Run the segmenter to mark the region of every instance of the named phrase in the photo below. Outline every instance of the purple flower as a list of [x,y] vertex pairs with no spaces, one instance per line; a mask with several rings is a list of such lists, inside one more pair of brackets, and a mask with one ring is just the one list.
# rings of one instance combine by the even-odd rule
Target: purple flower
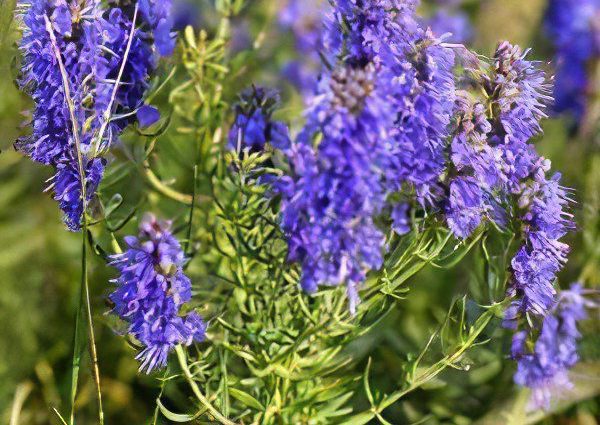
[[[355,311],[360,287],[368,271],[381,267],[384,236],[373,222],[384,211],[389,194],[413,187],[423,205],[442,194],[439,182],[445,163],[445,150],[455,93],[453,69],[455,55],[417,25],[414,15],[416,1],[363,1],[341,0],[334,4],[333,13],[326,15],[327,29],[324,39],[325,56],[338,61],[332,71],[324,74],[306,113],[307,123],[289,154],[292,174],[278,183],[282,198],[282,227],[288,237],[290,261],[299,262],[302,267],[301,285],[311,293],[320,285],[346,285],[351,311]],[[392,209],[394,228],[398,233],[406,233],[410,228],[407,215],[407,205],[398,205]]]
[[555,300],[555,291],[553,286],[556,275],[562,268],[565,262],[569,247],[558,240],[574,227],[570,216],[565,210],[568,200],[566,190],[559,185],[560,174],[548,180],[542,175],[536,180],[530,182],[520,199],[521,206],[526,208],[526,212],[522,219],[526,227],[525,234],[525,244],[512,262],[513,277],[508,294],[519,296],[519,300],[515,302],[515,307],[521,313],[529,312],[543,316],[547,311],[553,307]]
[[523,52],[519,46],[513,45],[505,41],[499,44],[494,55],[495,76],[492,82],[496,90],[499,90],[496,103],[499,109],[499,119],[509,141],[516,140],[528,140],[541,132],[540,120],[547,117],[545,111],[548,104],[552,102],[551,87],[544,72],[540,67],[540,62],[526,60],[528,51]]
[[450,194],[446,214],[449,226],[455,235],[461,238],[466,238],[470,236],[476,228],[480,225],[484,211],[484,199],[480,186],[474,178],[470,177],[458,177],[450,185]]
[[520,184],[522,180],[531,176],[536,169],[539,158],[533,146],[529,143],[530,139],[542,132],[540,124],[540,120],[547,117],[546,112],[547,105],[552,102],[551,89],[545,74],[541,69],[538,62],[526,60],[526,54],[518,46],[514,46],[507,42],[501,42],[498,47],[494,56],[495,71],[492,80],[488,82],[490,94],[495,93],[494,107],[498,110],[495,116],[497,130],[493,136],[493,141],[501,151],[503,163],[503,172],[506,183],[513,192],[518,193],[520,189]]
[[[71,16],[66,1],[58,2],[42,1],[20,1],[18,7],[22,11],[23,33],[19,46],[23,56],[21,75],[18,81],[21,88],[31,96],[35,104],[32,123],[32,134],[17,141],[16,148],[28,155],[35,161],[48,165],[56,164],[73,143],[70,136],[71,126],[69,112],[64,99],[65,95],[60,71],[50,35],[46,27],[45,18],[54,17],[59,19],[59,23],[52,26],[56,34],[56,46],[61,53],[63,62],[76,68],[78,59],[78,46],[72,41],[68,40],[62,36],[70,33],[72,29],[65,21],[71,22]],[[83,77],[71,71],[71,79],[75,82],[81,82]],[[60,34],[61,29],[66,34]]]
[[242,149],[249,148],[253,153],[263,150],[267,142],[272,144],[276,148],[282,150],[288,149],[290,145],[289,130],[283,122],[273,120],[272,116],[279,103],[279,96],[276,91],[252,86],[241,93],[239,102],[235,105],[236,115],[235,121],[229,133],[228,141],[230,149],[237,149],[239,144]]
[[140,127],[145,128],[151,126],[157,122],[160,118],[160,113],[157,108],[149,105],[145,105],[138,109],[136,114]]
[[591,81],[588,72],[590,64],[600,56],[600,0],[550,0],[545,20],[546,31],[554,45],[556,53],[555,59],[556,75],[554,94],[556,100],[554,107],[557,112],[571,112],[578,121],[582,118],[586,110]]
[[161,56],[168,56],[172,54],[175,46],[175,37],[173,33],[174,19],[172,12],[172,0],[139,0],[138,2],[141,13],[145,21],[151,28],[154,38],[154,42]]
[[[383,174],[378,167],[378,159],[387,130],[393,123],[393,117],[382,97],[375,94],[377,90],[373,66],[358,68],[342,65],[321,80],[320,89],[308,114],[308,124],[289,154],[293,174],[279,183],[282,196],[282,227],[288,238],[290,261],[302,263],[301,285],[307,292],[315,292],[319,285],[346,285],[351,311],[355,311],[359,299],[358,292],[368,270],[379,268],[382,262],[383,235],[374,224],[373,218],[382,208],[385,200],[381,182]],[[323,138],[315,150],[312,146],[312,139],[320,134]]]
[[569,247],[560,241],[574,226],[568,208],[570,200],[568,190],[560,185],[560,174],[547,178],[551,163],[538,155],[530,139],[541,133],[540,120],[545,117],[546,106],[552,101],[546,77],[538,63],[529,61],[519,47],[503,41],[497,48],[491,69],[475,68],[472,73],[487,95],[480,101],[466,93],[460,92],[455,104],[456,122],[450,150],[450,165],[445,213],[450,228],[457,237],[468,238],[485,218],[503,227],[520,225],[523,244],[511,262],[512,273],[507,295],[516,298],[505,313],[504,327],[520,331],[515,338],[520,344],[522,335],[521,326],[527,327],[526,317],[543,317],[554,308],[556,302],[555,279],[565,263]]
[[445,155],[455,97],[454,62],[454,54],[452,50],[439,45],[438,41],[432,38],[432,34],[427,32],[415,41],[419,47],[415,54],[412,49],[404,54],[389,58],[390,67],[384,71],[391,83],[388,89],[393,107],[397,113],[396,123],[392,135],[387,175],[388,183],[398,191],[407,183],[415,188],[419,202],[423,205],[433,204],[441,195],[439,180],[445,168]]
[[[38,1],[20,1],[19,6],[23,24],[23,37],[19,45],[23,56],[22,76],[19,80],[20,87],[32,96],[35,104],[32,123],[32,134],[17,141],[16,148],[28,155],[35,161],[52,166],[57,170],[50,187],[54,191],[54,195],[64,213],[64,219],[69,229],[75,231],[79,229],[83,210],[83,203],[77,149],[78,140],[85,174],[86,203],[94,196],[103,172],[104,161],[96,158],[88,158],[85,154],[92,140],[92,131],[86,131],[85,124],[89,114],[81,102],[94,89],[88,78],[95,67],[86,53],[91,49],[89,42],[96,31],[94,19],[79,19],[80,9],[78,4],[71,4],[66,1]],[[73,124],[66,98],[68,92],[71,97],[78,133],[76,138],[73,132]],[[90,2],[90,16],[94,18],[97,2]],[[61,65],[65,68],[67,81],[63,81]],[[83,35],[75,38],[75,33]],[[60,52],[59,58],[56,50]]]
[[568,377],[568,370],[578,363],[577,340],[581,337],[576,324],[587,317],[586,308],[596,306],[583,297],[582,287],[578,284],[574,284],[569,291],[562,291],[557,305],[544,317],[539,335],[532,350],[528,350],[527,340],[534,337],[525,331],[517,332],[513,338],[512,356],[518,364],[514,379],[517,384],[532,388],[531,407],[548,409],[553,395],[559,394],[572,387]]
[[[456,103],[457,117],[455,135],[451,145],[452,172],[458,175],[451,179],[446,211],[449,226],[456,235],[462,238],[469,237],[485,216],[501,226],[506,226],[511,220],[520,227],[523,244],[511,262],[511,277],[507,294],[515,299],[505,312],[504,326],[516,331],[511,349],[513,357],[519,359],[519,369],[514,379],[519,383],[533,387],[546,388],[550,377],[557,382],[563,382],[562,366],[549,374],[546,363],[549,356],[543,350],[549,351],[555,343],[549,339],[557,332],[558,322],[547,314],[557,308],[555,282],[558,272],[564,267],[569,247],[560,241],[574,226],[568,208],[570,200],[568,190],[561,186],[559,173],[548,179],[550,162],[539,156],[531,142],[532,138],[541,133],[540,120],[545,117],[546,107],[552,100],[546,78],[538,63],[529,61],[519,47],[503,42],[497,47],[491,72],[480,68],[473,73],[487,95],[480,103],[462,92]],[[526,349],[527,341],[539,322],[543,322],[543,329],[534,354],[521,355]]]
[[141,223],[138,237],[129,236],[125,238],[128,248],[123,254],[113,255],[111,264],[120,271],[120,276],[113,281],[118,287],[109,297],[114,304],[113,312],[128,324],[128,332],[140,342],[143,348],[137,357],[141,361],[140,370],[149,372],[166,366],[168,354],[179,344],[188,346],[194,342],[204,341],[206,324],[197,313],[192,312],[183,317],[181,314],[182,307],[191,300],[191,282],[183,271],[185,257],[182,248],[171,232],[171,222],[157,221],[153,215],[146,215]]
[[[100,158],[127,125],[135,119],[133,112],[143,104],[142,99],[148,87],[149,74],[154,70],[155,63],[149,38],[139,27],[141,19],[132,33],[133,9],[114,6],[105,9],[99,0],[78,1],[58,0],[21,0],[17,9],[23,25],[23,36],[19,46],[23,55],[22,72],[19,82],[20,87],[32,96],[35,106],[32,116],[32,134],[16,141],[15,147],[39,163],[52,166],[56,171],[52,184],[54,195],[65,215],[65,222],[70,230],[77,231],[80,227],[85,206],[95,194],[101,179],[105,162]],[[79,173],[79,157],[85,173],[86,199],[83,199]],[[115,86],[122,64],[126,61],[116,92]],[[131,44],[126,58],[127,44]],[[63,82],[62,67],[66,75]]]

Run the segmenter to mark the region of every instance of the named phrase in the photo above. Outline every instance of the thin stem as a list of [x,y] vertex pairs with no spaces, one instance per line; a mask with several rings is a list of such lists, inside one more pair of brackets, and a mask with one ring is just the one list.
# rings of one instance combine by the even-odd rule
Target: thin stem
[[69,112],[71,121],[73,136],[75,144],[81,183],[81,194],[85,214],[86,200],[86,191],[85,178],[79,133],[78,123],[75,112],[75,107],[72,100],[68,75],[66,71],[54,32],[52,25],[48,17],[44,15],[46,29],[49,34],[51,40],[52,48],[58,62],[62,80],[65,98]]
[[198,170],[198,166],[194,164],[193,177],[193,189],[192,202],[190,208],[188,224],[186,244],[185,246],[184,253],[189,256],[189,251],[191,244],[192,233],[193,227],[193,216],[195,208],[195,204],[197,188]]
[[93,321],[87,272],[87,219],[84,211],[82,238],[82,265],[85,266],[85,273],[82,273],[83,286],[83,290],[87,320],[90,343],[90,350],[91,364],[94,380],[96,385],[96,389],[98,401],[98,412],[100,425],[104,425],[104,415],[102,405],[102,398],[99,366],[93,325]]
[[[186,205],[191,206],[194,201],[194,197],[191,195],[179,192],[171,188],[161,181],[151,169],[149,164],[146,160],[143,165],[142,173],[148,183],[158,192],[166,197]],[[198,202],[208,202],[212,201],[212,198],[204,195],[197,195],[196,197]]]
[[48,17],[44,15],[46,29],[50,37],[53,50],[57,60],[61,74],[65,98],[69,111],[78,164],[81,189],[82,215],[82,270],[80,296],[80,300],[76,317],[75,330],[75,339],[72,369],[71,390],[71,402],[70,423],[74,425],[74,405],[77,388],[77,384],[80,361],[79,356],[80,347],[78,343],[79,327],[79,319],[84,303],[88,322],[88,336],[90,344],[90,354],[92,365],[92,372],[96,386],[98,402],[98,413],[100,425],[104,425],[104,417],[102,405],[100,378],[92,316],[87,273],[87,206],[86,179],[83,162],[78,124],[75,112],[75,107],[72,99],[68,75],[65,68],[52,25]]
[[152,425],[157,425],[158,421],[159,413],[160,409],[158,401],[160,400],[163,394],[166,385],[168,374],[168,367],[165,371],[163,378],[161,382],[160,391],[157,397],[157,401],[154,414],[153,416],[153,420]]
[[463,343],[457,351],[452,354],[445,357],[425,370],[408,388],[398,391],[387,397],[378,405],[377,412],[379,413],[396,402],[407,394],[418,388],[435,377],[450,365],[456,362],[464,353],[467,349],[471,347],[480,334],[484,331],[488,324],[494,316],[495,312],[492,310],[488,310],[480,318],[481,322],[478,327],[471,332],[468,339]]
[[138,12],[138,4],[136,1],[129,37],[117,78],[113,87],[110,100],[103,115],[103,120],[97,138],[95,139],[94,152],[97,152],[98,147],[100,146],[112,114],[112,109],[116,96],[124,71],[132,44]]
[[[76,399],[78,379],[81,359],[81,354],[82,348],[80,345],[80,340],[79,336],[80,334],[82,306],[83,304],[83,292],[80,287],[79,302],[76,313],[74,329],[73,350],[73,355],[71,367],[70,398],[70,404],[69,425],[74,425],[75,399]],[[82,261],[82,276],[86,274],[85,269],[85,261]]]
[[193,376],[187,364],[186,355],[182,347],[180,345],[176,347],[176,352],[179,363],[185,377],[196,397],[213,416],[223,425],[236,425],[235,423],[226,418],[215,408],[211,404],[207,398],[203,395],[196,382],[194,381]]

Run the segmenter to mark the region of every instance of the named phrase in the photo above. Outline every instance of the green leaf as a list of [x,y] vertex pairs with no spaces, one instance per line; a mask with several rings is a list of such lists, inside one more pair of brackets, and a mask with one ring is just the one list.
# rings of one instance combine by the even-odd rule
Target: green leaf
[[121,206],[123,202],[123,198],[121,194],[117,193],[115,194],[114,194],[105,207],[104,215],[106,219],[107,218],[110,217],[114,211],[115,211]]
[[368,362],[363,375],[363,381],[364,387],[366,394],[371,406],[374,407],[375,403],[374,398],[371,391],[369,382],[369,378],[371,363],[371,359],[369,356]]
[[249,394],[243,391],[233,388],[229,388],[230,395],[247,406],[253,408],[257,410],[264,411],[264,406],[257,400]]
[[333,400],[327,404],[323,407],[318,409],[318,413],[316,418],[321,418],[325,419],[329,418],[342,416],[348,414],[352,412],[352,408],[350,407],[343,408],[343,407],[353,395],[353,392],[349,392]]
[[87,265],[86,232],[83,230],[82,257],[82,262],[80,296],[75,318],[73,345],[73,355],[71,369],[71,376],[69,397],[70,407],[70,417],[69,424],[74,424],[75,401],[77,393],[78,380],[82,354],[87,343],[87,336],[83,325],[85,321],[84,316],[84,310],[85,306],[84,297],[84,287],[87,283]]
[[163,405],[159,398],[156,401],[160,411],[165,417],[171,421],[179,423],[187,423],[192,421],[196,419],[206,412],[206,409],[202,409],[193,415],[189,414],[179,414],[172,412]]
[[347,425],[363,425],[368,423],[376,416],[374,412],[364,412],[357,415],[353,416],[344,422]]

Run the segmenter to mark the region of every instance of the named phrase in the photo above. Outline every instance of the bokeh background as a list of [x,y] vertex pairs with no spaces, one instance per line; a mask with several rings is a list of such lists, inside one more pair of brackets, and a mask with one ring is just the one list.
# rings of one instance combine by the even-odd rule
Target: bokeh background
[[[13,150],[12,143],[25,132],[30,99],[18,91],[14,82],[18,74],[17,29],[13,19],[14,0],[0,0],[0,389],[0,423],[8,423],[17,411],[20,424],[56,424],[51,408],[61,408],[68,386],[73,321],[78,295],[80,264],[80,237],[65,230],[56,206],[44,189],[51,170],[34,164]],[[511,378],[514,366],[505,359],[508,339],[494,337],[490,344],[474,349],[464,361],[470,372],[450,370],[388,411],[389,417],[410,418],[412,412],[429,412],[423,423],[437,424],[505,423],[512,412],[512,423],[520,424],[539,419],[548,424],[596,424],[600,415],[600,328],[588,323],[582,343],[582,363],[575,372],[583,376],[576,390],[558,410],[529,419],[516,414],[524,400]],[[408,298],[379,326],[353,347],[364,358],[373,357],[372,387],[389,392],[402,372],[398,367],[410,352],[418,352],[435,327],[441,322],[455,296],[467,293],[477,299],[475,259],[479,253],[475,252],[451,272],[428,269],[411,279]],[[568,267],[559,279],[564,287],[584,274],[591,284],[600,285],[600,159],[598,139],[578,136],[568,118],[555,117],[545,122],[545,135],[538,143],[538,149],[553,161],[554,169],[563,171],[565,185],[576,189],[578,230],[568,241],[574,247]],[[100,259],[92,259],[90,278],[108,424],[145,424],[153,416],[158,387],[156,380],[138,374],[132,348],[116,335],[114,322],[106,315],[105,295],[109,292],[111,272]],[[295,55],[293,37],[277,26],[277,14],[284,0],[252,0],[232,24],[232,50],[243,53],[240,75],[223,96],[232,103],[237,90],[253,82],[277,86],[281,89],[284,108],[279,115],[294,124],[302,104],[300,97],[279,77],[283,65]],[[541,28],[547,0],[466,0],[462,5],[474,28],[473,45],[481,54],[491,55],[498,40],[503,39],[533,49],[532,56],[549,63],[553,51]],[[187,138],[167,132],[162,138],[165,173],[189,165]],[[187,22],[214,32],[211,1],[185,1]],[[82,388],[77,402],[81,424],[93,423],[94,400],[93,383],[88,373],[82,373]],[[433,5],[425,1],[423,13],[431,13]],[[165,204],[157,208],[181,215]],[[130,191],[141,190],[133,182]],[[168,70],[168,63],[162,68],[163,76]]]

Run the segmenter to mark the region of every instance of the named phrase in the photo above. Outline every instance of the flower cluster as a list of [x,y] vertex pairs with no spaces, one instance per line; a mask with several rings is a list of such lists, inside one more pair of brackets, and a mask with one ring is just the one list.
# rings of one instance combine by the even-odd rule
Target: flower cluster
[[[90,52],[95,48],[89,44],[96,31],[94,19],[73,19],[73,15],[82,14],[81,10],[71,8],[67,2],[34,1],[28,2],[19,2],[18,9],[22,16],[24,30],[20,48],[23,53],[22,74],[19,80],[20,86],[30,94],[35,103],[32,120],[32,134],[17,141],[15,146],[35,161],[56,167],[56,175],[52,178],[55,195],[65,214],[65,221],[69,228],[74,230],[78,228],[82,210],[82,187],[80,175],[80,169],[95,169],[94,173],[86,177],[86,186],[95,191],[102,174],[103,163],[98,159],[83,160],[80,168],[75,148],[76,144],[90,144],[90,138],[79,134],[75,137],[74,128],[81,128],[86,118],[86,112],[80,102],[74,102],[70,110],[65,98],[69,94],[73,100],[85,98],[87,87],[85,77],[92,72],[93,62],[88,61],[91,55],[80,55],[81,51]],[[72,37],[75,33],[87,35],[76,40]],[[95,12],[97,4],[92,2],[90,12]],[[85,193],[88,202],[93,192]],[[61,67],[66,70],[66,76],[61,72]],[[71,117],[77,120],[74,124]]]
[[[524,191],[523,182],[541,174],[537,172],[545,162],[537,154],[531,142],[532,137],[541,133],[540,120],[545,117],[546,104],[551,101],[545,75],[536,62],[529,61],[519,47],[503,42],[498,46],[494,58],[494,69],[491,75],[480,75],[482,85],[487,94],[486,99],[479,101],[474,99],[467,93],[461,93],[456,103],[457,126],[451,148],[451,160],[458,173],[457,179],[466,179],[477,182],[477,187],[470,185],[476,192],[469,198],[481,200],[477,205],[468,206],[459,202],[449,202],[449,217],[466,207],[477,215],[463,229],[451,220],[451,228],[459,237],[467,237],[473,232],[476,217],[491,211],[496,218],[503,218],[498,206],[511,196],[517,196]],[[494,111],[493,116],[487,116],[488,109]]]
[[556,99],[555,108],[557,112],[571,112],[577,120],[581,119],[587,108],[587,100],[590,89],[589,67],[600,58],[600,0],[550,0],[545,22],[548,33],[555,47],[556,53],[556,81],[554,93]]
[[173,53],[175,45],[175,37],[172,32],[174,24],[174,18],[171,12],[173,5],[173,0],[139,0],[139,7],[145,21],[151,28],[154,38],[156,47],[159,53],[163,56],[167,56]]
[[56,173],[51,180],[54,195],[65,215],[65,222],[70,230],[76,231],[80,228],[84,207],[94,196],[102,177],[105,161],[101,155],[128,124],[135,119],[135,110],[142,106],[143,97],[148,87],[148,79],[156,64],[153,52],[152,38],[146,32],[147,23],[138,13],[138,9],[111,4],[106,7],[98,0],[77,1],[61,0],[21,0],[17,9],[23,24],[23,36],[19,46],[23,55],[22,74],[19,80],[20,87],[30,94],[35,104],[32,120],[32,134],[18,140],[14,146],[37,162],[55,167]]
[[438,182],[445,167],[445,154],[456,93],[455,81],[453,72],[455,56],[451,49],[441,46],[431,33],[422,31],[405,54],[395,57],[387,72],[393,85],[393,106],[397,114],[390,145],[386,176],[390,190],[401,190],[406,183],[415,189],[418,201],[423,205],[432,205],[444,194]]
[[[350,310],[354,312],[358,299],[358,290],[367,270],[381,267],[384,236],[373,223],[373,217],[383,206],[384,194],[380,179],[382,170],[376,169],[381,151],[381,140],[385,139],[390,112],[380,96],[371,94],[377,90],[373,67],[363,69],[342,65],[320,81],[316,104],[310,112],[307,125],[289,155],[294,177],[286,177],[279,185],[283,197],[282,214],[282,227],[288,236],[289,260],[302,263],[302,287],[309,292],[315,292],[319,284],[346,285],[350,303]],[[312,144],[313,138],[319,134],[323,136],[315,153]]]
[[185,317],[181,316],[181,309],[191,298],[191,283],[183,271],[185,259],[181,246],[170,230],[171,223],[159,221],[152,215],[146,215],[141,223],[138,237],[130,236],[125,239],[128,246],[127,251],[112,257],[112,265],[119,270],[120,276],[114,280],[118,287],[109,297],[114,304],[114,312],[123,320],[128,323],[128,333],[135,337],[142,345],[143,349],[137,357],[141,362],[140,370],[148,372],[165,366],[169,354],[178,344],[189,345],[194,341],[200,342],[205,339],[206,324],[196,312],[190,312]]
[[[373,223],[386,205],[388,195],[408,185],[416,191],[422,204],[432,203],[442,192],[437,182],[444,169],[444,148],[454,102],[453,52],[440,44],[431,33],[420,28],[414,16],[416,1],[337,1],[332,14],[327,14],[327,32],[324,38],[325,56],[338,59],[337,65],[321,77],[316,94],[307,110],[307,124],[289,152],[292,174],[281,182],[282,204],[282,227],[288,236],[290,260],[301,263],[303,272],[301,283],[306,291],[315,291],[319,285],[346,285],[352,312],[357,307],[358,293],[367,271],[381,267],[385,236]],[[393,228],[400,233],[408,232],[408,203],[392,205]]]
[[523,220],[526,242],[512,261],[513,280],[509,295],[519,295],[520,299],[513,305],[507,314],[507,319],[514,319],[516,312],[544,315],[547,310],[553,307],[555,301],[553,285],[556,275],[565,263],[569,247],[558,240],[572,228],[571,216],[564,210],[569,200],[566,191],[559,183],[560,175],[556,174],[552,178],[547,179],[541,175],[528,184],[519,202],[526,210]]
[[547,117],[545,112],[548,104],[552,102],[551,89],[547,76],[541,68],[539,62],[527,60],[528,51],[523,52],[519,46],[514,46],[507,42],[501,42],[498,47],[494,56],[494,75],[490,81],[486,83],[488,92],[492,97],[494,106],[497,110],[495,118],[499,128],[492,137],[492,142],[497,144],[501,150],[504,167],[505,183],[513,193],[519,193],[522,180],[532,175],[536,168],[539,158],[533,146],[530,142],[532,138],[542,132],[540,120]]
[[[536,322],[531,321],[532,317],[542,318],[544,326],[538,344],[542,347],[554,323],[552,319],[543,318],[556,308],[556,293],[554,286],[557,274],[565,263],[569,247],[560,241],[573,227],[572,216],[568,213],[569,195],[567,189],[561,186],[559,174],[549,175],[551,162],[538,155],[530,140],[541,132],[540,120],[545,117],[545,109],[552,100],[546,77],[538,63],[527,60],[526,55],[516,46],[503,42],[498,47],[494,56],[493,70],[491,74],[480,76],[488,104],[475,101],[467,95],[460,96],[457,105],[458,115],[456,135],[452,143],[451,158],[457,175],[451,183],[447,211],[449,226],[458,237],[469,237],[485,216],[504,228],[510,219],[518,221],[524,243],[511,262],[512,276],[507,294],[515,299],[505,313],[504,326],[513,329],[522,329],[514,334],[514,346],[521,344],[524,336],[535,332]],[[524,378],[521,364],[515,379],[517,383],[530,382],[530,378]]]
[[[471,73],[485,95],[481,100],[466,92],[457,92],[454,71],[455,53],[418,26],[414,17],[414,2],[367,2],[339,1],[328,27],[327,45],[341,55],[343,63],[322,78],[316,98],[308,112],[306,127],[290,157],[294,175],[283,182],[283,227],[289,238],[290,260],[302,263],[304,288],[313,292],[319,284],[347,285],[352,310],[358,301],[357,292],[367,270],[379,267],[384,239],[372,220],[381,214],[390,194],[412,188],[421,206],[435,208],[442,203],[450,229],[460,238],[467,238],[487,219],[503,227],[516,220],[522,230],[524,243],[512,262],[512,279],[508,293],[516,299],[506,313],[505,325],[516,329],[526,314],[541,315],[555,307],[554,280],[566,260],[568,247],[559,240],[573,227],[568,211],[568,191],[559,184],[560,175],[547,177],[551,163],[537,154],[531,140],[541,132],[540,120],[546,117],[546,107],[552,101],[548,80],[537,62],[528,60],[527,53],[507,42],[500,43],[489,68],[479,63]],[[392,207],[393,229],[399,233],[409,231],[408,204],[402,203]],[[455,125],[451,143],[447,143],[452,117]],[[321,137],[314,149],[315,133]]]
[[557,305],[544,317],[538,337],[532,349],[528,349],[528,342],[532,337],[530,332],[524,330],[517,333],[514,338],[511,351],[512,358],[517,361],[518,367],[515,377],[515,382],[520,385],[532,388],[531,408],[549,408],[549,404],[553,395],[572,387],[567,372],[580,360],[577,351],[577,340],[581,337],[576,324],[587,317],[586,307],[593,307],[592,303],[584,298],[582,287],[578,284],[573,284],[570,290],[561,292]]
[[[492,74],[480,76],[489,105],[474,100],[467,94],[461,94],[457,102],[457,129],[451,147],[451,156],[456,176],[452,179],[446,210],[449,226],[457,236],[464,238],[470,236],[485,216],[500,226],[506,226],[509,216],[520,221],[525,243],[512,261],[513,278],[508,294],[519,297],[507,312],[507,325],[514,327],[519,316],[526,313],[542,314],[554,305],[554,279],[566,260],[567,246],[559,241],[572,227],[571,217],[567,211],[569,198],[566,189],[560,186],[558,174],[548,178],[550,162],[537,154],[530,140],[536,135],[541,133],[540,120],[545,117],[545,106],[551,102],[546,78],[536,62],[528,61],[524,53],[516,46],[503,42],[497,47]],[[486,111],[494,111],[488,117]]]
[[[507,42],[500,42],[490,62],[483,62],[464,47],[448,45],[420,26],[415,14],[416,0],[337,0],[331,13],[325,14],[326,30],[323,39],[324,55],[335,64],[321,76],[306,113],[306,124],[295,141],[286,149],[292,173],[275,183],[281,198],[282,227],[288,239],[288,259],[302,266],[301,286],[312,293],[321,285],[345,285],[352,313],[360,300],[358,293],[368,271],[382,266],[385,235],[375,224],[380,216],[389,213],[393,231],[401,235],[410,231],[409,209],[420,208],[431,214],[442,213],[451,231],[462,240],[470,237],[485,222],[520,232],[522,246],[512,260],[508,296],[515,300],[505,313],[505,326],[516,330],[515,345],[524,333],[533,336],[537,331],[526,318],[535,317],[540,324],[547,312],[556,309],[555,279],[564,265],[569,248],[561,240],[573,227],[568,190],[560,185],[560,174],[550,174],[550,162],[537,153],[532,140],[542,133],[540,121],[546,117],[546,107],[552,102],[550,81],[537,62],[527,59],[527,52]],[[261,150],[268,139],[268,114],[263,106],[250,108],[238,107],[238,117],[230,135],[230,145],[245,132],[245,145]],[[458,80],[455,64],[458,55],[466,72]],[[457,84],[475,89],[469,91],[457,90]]]
[[235,107],[236,116],[235,121],[230,130],[228,138],[229,149],[237,150],[248,149],[252,152],[258,152],[264,150],[266,142],[281,150],[287,149],[290,144],[289,132],[287,127],[283,122],[272,119],[272,115],[279,103],[279,96],[275,91],[254,86],[242,92],[239,100]]
[[573,226],[567,208],[569,199],[566,190],[559,184],[560,174],[547,177],[551,162],[539,156],[530,142],[532,137],[541,133],[540,120],[545,117],[545,108],[552,100],[546,78],[536,62],[528,61],[518,47],[501,42],[495,56],[495,76],[488,82],[490,93],[497,93],[494,106],[497,111],[494,120],[494,131],[490,139],[497,150],[499,159],[501,184],[504,194],[518,198],[517,210],[511,212],[521,221],[525,243],[512,261],[513,278],[509,290],[509,295],[516,295],[520,298],[507,312],[507,323],[514,321],[519,314],[530,313],[542,314],[552,307],[554,299],[553,284],[557,274],[566,260],[567,246],[559,241]]

